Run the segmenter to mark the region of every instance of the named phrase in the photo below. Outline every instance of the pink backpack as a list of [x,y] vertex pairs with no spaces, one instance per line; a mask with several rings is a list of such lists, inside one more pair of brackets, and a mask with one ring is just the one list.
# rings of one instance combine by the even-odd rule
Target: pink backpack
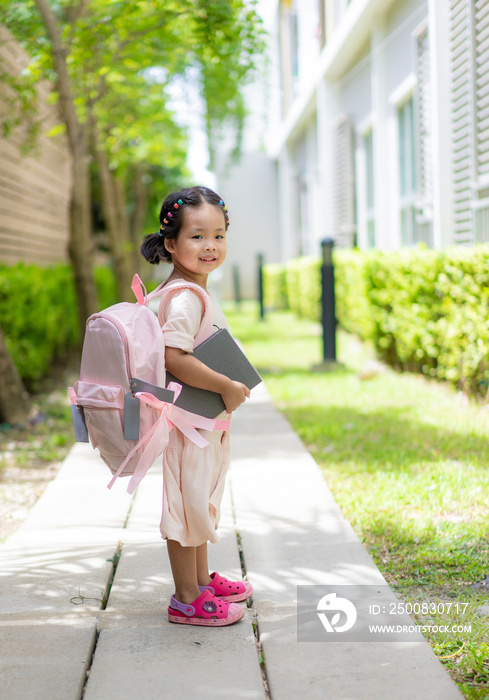
[[89,317],[82,352],[80,378],[69,391],[77,441],[89,442],[97,449],[114,476],[108,485],[109,489],[119,476],[132,476],[127,491],[132,494],[153,463],[166,447],[170,430],[175,426],[200,447],[209,444],[196,429],[229,430],[229,421],[210,420],[187,412],[173,405],[182,386],[174,382],[165,390],[165,341],[157,317],[148,307],[148,301],[176,289],[192,288],[203,301],[204,313],[199,336],[211,335],[212,321],[206,293],[197,285],[181,281],[174,282],[166,287],[164,282],[149,295],[139,277],[135,274],[132,285],[137,303],[121,302]]

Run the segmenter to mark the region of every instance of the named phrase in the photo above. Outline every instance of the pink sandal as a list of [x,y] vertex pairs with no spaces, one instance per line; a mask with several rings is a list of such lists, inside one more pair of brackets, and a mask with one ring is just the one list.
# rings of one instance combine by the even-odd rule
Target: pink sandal
[[244,615],[244,610],[242,606],[233,603],[229,604],[213,596],[208,590],[204,590],[198,598],[191,604],[184,604],[179,601],[172,595],[168,612],[168,618],[170,622],[184,624],[207,626],[224,626],[232,624],[240,620]]
[[207,586],[199,586],[200,592],[207,590],[219,600],[229,602],[240,602],[249,598],[253,592],[253,586],[247,581],[241,581],[233,582],[220,575],[216,571],[210,575],[212,580]]

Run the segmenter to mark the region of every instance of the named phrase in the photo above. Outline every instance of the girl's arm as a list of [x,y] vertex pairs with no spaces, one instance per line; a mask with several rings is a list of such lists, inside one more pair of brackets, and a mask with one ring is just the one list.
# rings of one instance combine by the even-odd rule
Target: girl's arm
[[168,371],[178,379],[188,385],[198,388],[212,391],[221,394],[228,413],[234,412],[250,395],[250,390],[242,383],[232,380],[208,367],[194,356],[179,348],[165,347],[165,364]]

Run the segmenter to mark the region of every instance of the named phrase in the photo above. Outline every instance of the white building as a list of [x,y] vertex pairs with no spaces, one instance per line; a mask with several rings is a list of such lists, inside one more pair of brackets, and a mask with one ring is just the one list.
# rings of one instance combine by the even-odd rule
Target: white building
[[249,115],[246,120],[241,149],[241,157],[237,163],[231,161],[229,157],[236,141],[223,139],[219,145],[216,172],[218,190],[225,200],[230,213],[231,225],[227,238],[228,250],[226,265],[222,267],[223,280],[220,286],[222,295],[231,299],[234,295],[234,273],[239,273],[242,298],[256,298],[258,293],[258,256],[262,254],[264,262],[277,262],[283,259],[287,251],[282,249],[281,242],[278,191],[277,164],[268,152],[269,134],[277,130],[280,119],[280,97],[278,55],[276,51],[278,40],[275,20],[278,15],[278,0],[259,0],[258,12],[262,15],[264,26],[270,37],[269,50],[265,55],[256,57],[256,74],[254,82],[245,88],[245,101]]
[[284,260],[303,254],[319,254],[322,238],[333,237],[339,245],[393,249],[422,242],[436,249],[453,243],[470,244],[489,240],[489,0],[269,0],[276,8],[275,22],[282,91],[282,115],[269,143],[269,155],[278,163],[280,257]]

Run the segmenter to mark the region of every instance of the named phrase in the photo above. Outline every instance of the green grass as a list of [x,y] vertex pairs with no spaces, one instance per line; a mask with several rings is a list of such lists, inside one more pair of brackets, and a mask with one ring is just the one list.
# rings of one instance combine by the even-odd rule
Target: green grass
[[72,425],[70,405],[67,392],[68,385],[73,383],[74,371],[65,369],[54,376],[46,378],[40,385],[38,394],[31,396],[30,401],[36,419],[24,425],[14,426],[0,424],[0,479],[3,470],[11,465],[17,468],[41,468],[54,462],[60,462],[66,457],[74,442],[74,434]]
[[[466,624],[470,616],[473,628],[469,639],[436,634],[429,640],[434,650],[444,664],[467,698],[489,698],[489,633],[487,619],[475,614],[480,602],[470,595],[468,586],[489,574],[489,476],[488,405],[470,401],[447,385],[433,382],[412,374],[399,374],[375,364],[372,351],[347,334],[339,333],[338,358],[342,365],[335,371],[319,373],[310,369],[322,361],[320,326],[285,313],[271,314],[259,322],[255,308],[245,306],[239,314],[232,306],[226,312],[234,334],[240,339],[248,356],[263,375],[276,406],[283,411],[320,466],[336,500],[389,583],[406,600],[473,600],[465,614],[452,622]],[[485,597],[481,603],[489,606],[489,598]],[[447,624],[438,617],[434,622]]]

